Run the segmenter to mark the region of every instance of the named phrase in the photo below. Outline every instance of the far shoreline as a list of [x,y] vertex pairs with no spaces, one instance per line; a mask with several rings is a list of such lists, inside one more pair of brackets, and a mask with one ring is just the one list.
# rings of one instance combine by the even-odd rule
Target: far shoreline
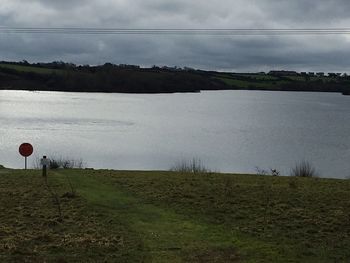
[[232,90],[279,91],[314,92],[323,92],[340,93],[344,95],[350,95],[350,75],[338,73],[323,73],[287,71],[276,71],[253,73],[235,73],[199,70],[190,68],[162,67],[143,68],[133,65],[117,65],[109,63],[98,66],[79,66],[69,63],[59,62],[31,64],[27,62],[10,62],[2,61],[0,65],[0,90],[17,90],[40,91],[107,93],[146,94],[197,93],[203,91]]
[[0,91],[16,91],[39,92],[48,92],[71,93],[76,93],[99,94],[119,94],[142,95],[155,95],[188,94],[193,94],[205,92],[228,91],[249,91],[272,92],[277,92],[308,93],[312,93],[339,94],[345,96],[349,96],[350,94],[345,92],[337,91],[325,91],[319,90],[321,91],[309,90],[284,90],[254,89],[232,89],[210,90],[187,91],[162,92],[120,92],[98,91],[77,91],[55,90],[47,90],[41,89],[43,90],[23,89],[16,89],[0,88]]

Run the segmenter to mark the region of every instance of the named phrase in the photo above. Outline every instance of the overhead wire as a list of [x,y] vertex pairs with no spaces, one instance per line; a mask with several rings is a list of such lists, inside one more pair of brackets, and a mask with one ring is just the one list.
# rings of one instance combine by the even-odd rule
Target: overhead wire
[[82,35],[86,34],[105,35],[197,35],[220,36],[261,36],[306,35],[346,35],[350,34],[350,28],[281,28],[229,28],[225,29],[215,28],[147,28],[104,28],[82,27],[0,27],[0,33],[13,34],[78,34]]

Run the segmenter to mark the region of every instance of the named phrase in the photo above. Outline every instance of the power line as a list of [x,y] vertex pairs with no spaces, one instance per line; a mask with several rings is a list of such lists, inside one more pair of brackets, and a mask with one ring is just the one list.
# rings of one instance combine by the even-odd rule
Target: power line
[[350,34],[350,28],[299,28],[291,29],[281,28],[277,29],[273,28],[257,28],[253,29],[245,28],[218,29],[212,28],[190,28],[186,29],[178,28],[172,28],[168,29],[156,28],[145,29],[141,28],[108,28],[76,27],[0,27],[0,33],[13,34],[59,34],[102,35],[197,35],[220,36],[259,36],[302,35],[346,35]]

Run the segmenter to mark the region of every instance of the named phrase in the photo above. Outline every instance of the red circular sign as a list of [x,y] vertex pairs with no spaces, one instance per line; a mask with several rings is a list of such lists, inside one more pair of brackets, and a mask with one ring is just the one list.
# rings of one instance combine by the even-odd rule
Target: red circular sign
[[22,156],[26,157],[30,156],[33,152],[33,146],[31,144],[27,143],[22,143],[24,144],[21,144],[19,148],[19,152]]

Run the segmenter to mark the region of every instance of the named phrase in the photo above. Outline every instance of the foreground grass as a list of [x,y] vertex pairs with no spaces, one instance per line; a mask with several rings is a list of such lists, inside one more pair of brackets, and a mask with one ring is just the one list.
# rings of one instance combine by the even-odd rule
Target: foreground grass
[[[44,182],[38,171],[19,171],[1,170],[0,175],[1,215],[2,223],[0,227],[0,261],[23,260],[38,262],[50,261],[69,262],[103,261],[112,262],[348,262],[350,258],[350,181],[336,180],[213,174],[194,175],[169,172],[136,172],[77,170],[50,171],[49,182],[60,197],[63,217],[63,222],[59,220],[57,210],[44,186]],[[69,180],[76,189],[79,197],[73,198],[65,197],[64,193],[70,191]]]
[[91,209],[83,197],[73,198],[61,197],[68,188],[53,177],[50,183],[60,197],[63,216],[63,222],[59,218],[56,207],[46,188],[43,180],[37,171],[26,172],[22,171],[0,171],[0,196],[1,208],[0,243],[0,262],[97,262],[105,260],[121,262],[130,260],[130,262],[137,261],[143,256],[138,253],[139,240],[126,225],[122,225],[117,221],[107,222],[114,218],[105,218]]

